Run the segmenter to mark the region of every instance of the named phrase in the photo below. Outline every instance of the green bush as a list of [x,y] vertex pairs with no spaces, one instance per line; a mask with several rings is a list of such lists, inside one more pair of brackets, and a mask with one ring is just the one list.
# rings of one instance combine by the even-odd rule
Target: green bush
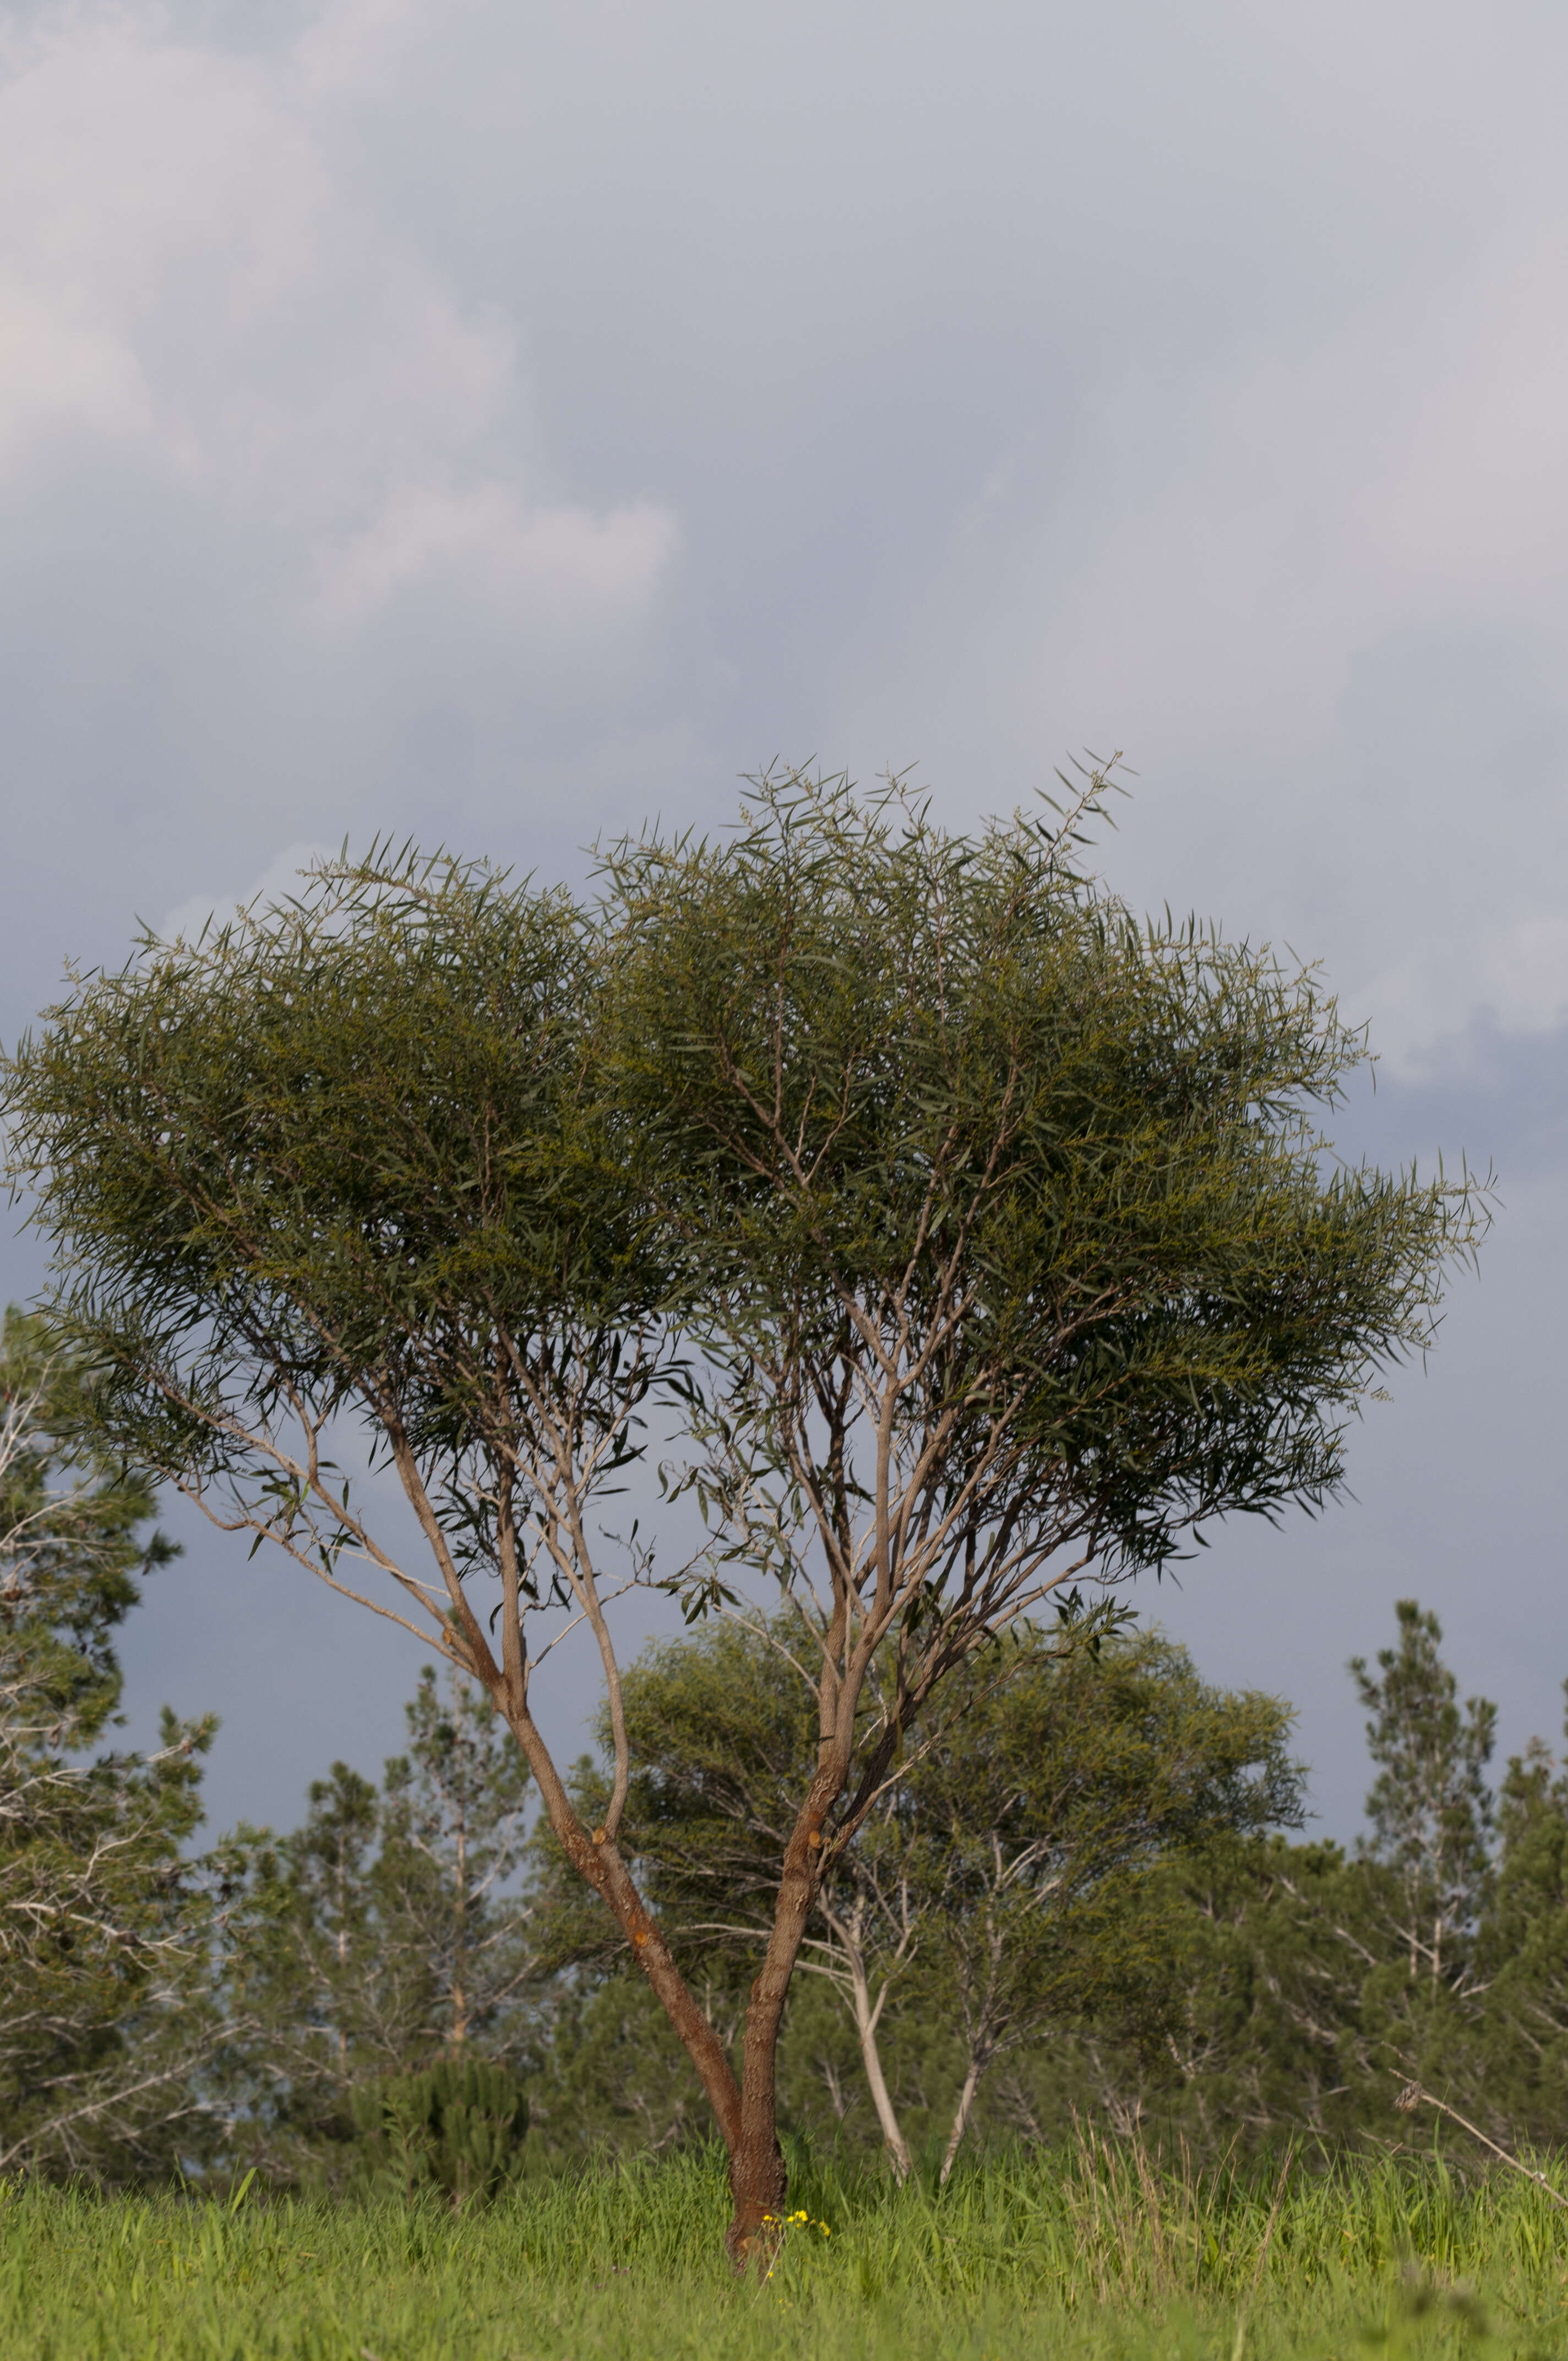
[[383,2079],[353,2093],[353,2114],[373,2181],[409,2191],[433,2184],[446,2192],[456,2209],[474,2198],[491,2195],[517,2172],[529,2120],[527,2099],[518,2080],[506,2067],[489,2060],[444,2059],[427,2069]]

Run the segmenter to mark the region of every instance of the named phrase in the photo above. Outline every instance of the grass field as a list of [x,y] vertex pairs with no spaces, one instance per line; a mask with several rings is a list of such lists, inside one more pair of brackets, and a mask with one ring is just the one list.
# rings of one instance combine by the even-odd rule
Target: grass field
[[814,2219],[791,2225],[769,2281],[735,2286],[718,2250],[727,2205],[718,2160],[698,2157],[523,2185],[490,2208],[456,2217],[433,2204],[238,2200],[115,2199],[13,2183],[0,2202],[0,2353],[6,2361],[751,2361],[793,2353],[834,2361],[1003,2361],[1040,2354],[1121,2361],[1265,2361],[1271,2356],[1434,2355],[1568,2356],[1568,2213],[1517,2176],[1483,2176],[1435,2157],[1324,2167],[1313,2158],[1197,2174],[1135,2147],[1082,2147],[977,2165],[939,2197],[798,2158],[790,2202]]

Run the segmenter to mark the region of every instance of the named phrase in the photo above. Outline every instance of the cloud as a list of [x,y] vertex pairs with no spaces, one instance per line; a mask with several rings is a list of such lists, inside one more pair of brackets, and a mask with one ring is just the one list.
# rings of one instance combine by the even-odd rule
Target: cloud
[[194,943],[209,925],[223,925],[237,912],[259,901],[265,905],[283,900],[299,891],[302,875],[316,862],[332,858],[339,848],[307,840],[296,840],[277,854],[246,888],[230,893],[199,893],[187,897],[168,912],[155,931],[161,941]]
[[641,609],[650,598],[675,544],[675,525],[668,511],[645,503],[599,515],[568,506],[529,512],[506,483],[492,481],[459,488],[406,482],[396,487],[367,525],[334,544],[318,544],[315,611],[324,621],[351,624],[372,613],[416,580],[483,586],[497,599],[548,605],[554,620],[576,610],[591,615]]
[[466,575],[466,590],[501,602],[553,593],[581,629],[652,600],[677,534],[671,512],[650,500],[597,510],[534,490],[516,456],[529,431],[512,325],[492,308],[462,302],[414,246],[356,188],[345,120],[382,74],[403,67],[431,16],[412,0],[341,0],[322,9],[291,46],[263,56],[203,43],[144,4],[49,12],[0,51],[0,491],[78,469],[93,445],[134,455],[145,470],[281,547],[304,613],[336,625],[362,622],[424,580]]
[[1568,1011],[1568,205],[1558,236],[1533,225],[1523,258],[1464,257],[1283,346],[1239,349],[1170,384],[1129,368],[1078,422],[1071,478],[1031,497],[1000,470],[952,534],[894,663],[895,686],[868,708],[893,750],[893,702],[921,667],[938,687],[946,726],[920,744],[937,776],[955,774],[969,716],[1001,712],[1024,779],[1045,774],[1061,745],[1124,746],[1142,782],[1107,865],[1113,879],[1156,904],[1168,895],[1326,957],[1333,982],[1389,1060],[1414,1074],[1475,1021],[1532,1035],[1552,1030]]
[[[314,98],[341,92],[361,94],[367,86],[397,71],[409,49],[416,45],[437,14],[430,0],[337,0],[306,26],[292,47],[291,62],[303,88]],[[448,24],[459,13],[465,0],[442,0],[442,16]]]
[[1379,483],[1366,489],[1363,509],[1370,544],[1409,596],[1426,602],[1484,599],[1516,612],[1551,597],[1560,612],[1568,583],[1568,222],[1552,236],[1501,271],[1491,266],[1460,287],[1423,343],[1420,394],[1410,405],[1409,441]]

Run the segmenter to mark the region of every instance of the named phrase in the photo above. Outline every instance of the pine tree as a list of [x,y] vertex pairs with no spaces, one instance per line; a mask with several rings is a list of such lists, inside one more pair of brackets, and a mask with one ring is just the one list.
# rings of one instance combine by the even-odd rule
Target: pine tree
[[[1376,1675],[1359,1657],[1349,1667],[1368,1718],[1365,1734],[1376,1773],[1365,1805],[1371,1830],[1348,1857],[1335,1845],[1270,1842],[1223,1847],[1179,1872],[1188,1914],[1173,1948],[1171,2059],[1181,2075],[1178,2091],[1145,2074],[1139,2094],[1206,2138],[1240,2121],[1259,2136],[1296,2125],[1330,2138],[1368,2128],[1387,2136],[1400,2123],[1393,2105],[1401,2083],[1415,2080],[1484,2114],[1492,1997],[1484,1994],[1495,1887],[1491,1849],[1495,1808],[1487,1781],[1496,1709],[1481,1697],[1461,1702],[1456,1679],[1442,1659],[1439,1619],[1406,1600],[1398,1604],[1396,1644],[1378,1653]],[[1512,1804],[1505,1792],[1505,1831],[1527,1816],[1523,1787],[1531,1789],[1537,1838],[1549,1800],[1539,1779],[1515,1765],[1522,1788]],[[1530,1855],[1547,1883],[1549,1844]]]
[[40,1323],[11,1311],[0,1344],[0,1971],[5,1988],[0,2032],[0,2170],[16,2166],[120,2179],[159,2169],[205,2140],[200,2070],[217,2041],[217,2021],[204,2001],[209,1928],[203,1883],[180,1850],[200,1819],[198,1757],[211,1741],[213,1720],[183,1725],[165,1710],[160,1748],[148,1758],[97,1749],[115,1720],[122,1684],[112,1635],[139,1598],[138,1577],[175,1554],[163,1535],[146,1530],[155,1505],[152,1486],[77,1444],[85,1379]]
[[306,1820],[287,1837],[243,1828],[226,1846],[221,1865],[226,1893],[225,1982],[233,2014],[257,2029],[238,2054],[230,2101],[238,2155],[282,2178],[341,2180],[356,2169],[365,2124],[379,2121],[378,2091],[450,2055],[523,2052],[517,2007],[532,1972],[521,1901],[504,1891],[521,1854],[527,1774],[488,1699],[459,1677],[443,1700],[431,1670],[408,1705],[409,1752],[388,1761],[380,1790],[341,1761],[310,1788]]
[[403,1950],[386,1943],[378,1906],[377,1872],[383,1801],[373,1784],[340,1761],[309,1788],[305,1821],[285,1838],[243,1827],[222,1848],[218,1860],[225,1894],[223,1976],[231,2010],[253,2030],[236,2056],[232,2106],[239,2154],[279,2177],[336,2175],[350,2162],[356,2132],[354,2094],[367,2077],[398,2072],[423,2053],[431,1980]]
[[1539,1738],[1508,1763],[1499,1795],[1500,1855],[1491,1907],[1478,1931],[1473,1964],[1477,1997],[1466,2093],[1479,2121],[1502,2140],[1559,2145],[1568,2136],[1568,1767],[1555,1762]]
[[373,2180],[410,2196],[432,2181],[446,2192],[455,2211],[498,2190],[521,2169],[529,2118],[528,2100],[516,2075],[503,2064],[466,2054],[438,2060],[433,2067],[387,2080],[356,2092],[353,2111],[367,2149]]
[[1433,1994],[1464,1980],[1469,1936],[1489,1894],[1494,1804],[1485,1773],[1495,1745],[1496,1706],[1476,1697],[1460,1706],[1456,1679],[1438,1653],[1442,1632],[1437,1617],[1412,1600],[1398,1601],[1398,1644],[1377,1654],[1380,1679],[1373,1679],[1364,1658],[1352,1659],[1349,1668],[1368,1715],[1367,1743],[1378,1773],[1365,1802],[1373,1834],[1360,1850],[1393,1872],[1398,1938],[1411,1984],[1425,1977]]
[[424,2045],[458,2054],[472,2041],[488,2047],[499,2036],[503,2013],[520,1994],[531,1971],[521,1903],[506,1893],[523,1859],[530,1781],[525,1763],[488,1698],[459,1673],[451,1674],[444,1698],[429,1666],[406,1710],[410,1733],[408,1752],[387,1763],[382,1813],[382,1852],[376,1874],[381,1938],[406,1957],[427,1985]]

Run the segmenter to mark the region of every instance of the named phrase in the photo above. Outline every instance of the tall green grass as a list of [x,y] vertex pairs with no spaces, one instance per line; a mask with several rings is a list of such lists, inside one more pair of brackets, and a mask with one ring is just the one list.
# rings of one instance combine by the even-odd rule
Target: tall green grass
[[1067,2152],[994,2158],[959,2175],[946,2191],[892,2186],[806,2153],[795,2158],[790,2204],[813,2219],[789,2227],[769,2279],[735,2284],[719,2246],[727,2209],[721,2160],[700,2155],[521,2184],[495,2206],[455,2215],[433,2203],[267,2200],[252,2187],[229,2200],[126,2197],[13,2184],[0,2204],[0,2355],[14,2361],[758,2361],[784,2352],[836,2361],[1014,2361],[1047,2354],[1084,2361],[1232,2361],[1367,2353],[1568,2356],[1568,2215],[1524,2180],[1477,2173],[1440,2158],[1335,2162],[1285,2156],[1200,2172],[1138,2145],[1086,2140]]

